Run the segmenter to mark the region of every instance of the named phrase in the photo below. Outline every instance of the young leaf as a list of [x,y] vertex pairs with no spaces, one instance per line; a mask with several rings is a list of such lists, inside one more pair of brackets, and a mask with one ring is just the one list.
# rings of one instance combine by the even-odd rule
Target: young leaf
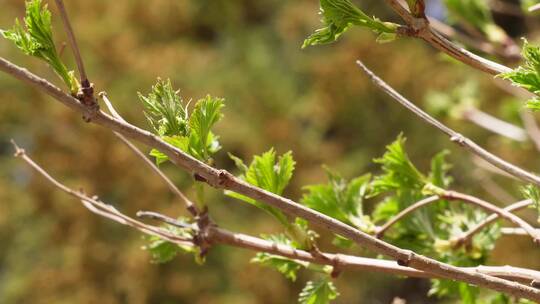
[[[224,106],[223,99],[208,96],[197,101],[193,113],[189,116],[188,107],[173,88],[170,80],[164,81],[158,78],[157,82],[152,88],[151,92],[146,96],[139,93],[139,97],[145,108],[145,114],[157,134],[169,143],[198,159],[208,163],[212,163],[212,156],[221,148],[218,140],[218,136],[211,132],[212,127],[221,119],[222,115],[221,110]],[[155,157],[158,164],[168,160],[168,157],[159,151],[153,149],[150,154]]]
[[336,288],[333,284],[328,278],[324,278],[317,281],[308,281],[306,285],[299,295],[299,304],[326,304],[331,302],[329,301],[336,299],[339,294]]
[[[540,47],[529,44],[525,38],[522,50],[522,55],[525,61],[521,66],[509,72],[500,74],[497,76],[511,81],[513,85],[524,88],[535,94],[540,94]],[[527,101],[527,107],[537,111],[539,102],[537,97]]]
[[188,110],[183,101],[173,88],[170,79],[164,81],[158,78],[157,83],[153,86],[147,97],[138,92],[139,97],[145,108],[145,114],[157,134],[161,136],[179,136],[184,137],[188,135]]
[[222,117],[221,109],[224,107],[223,99],[219,98],[214,98],[208,95],[203,99],[202,99],[197,102],[189,120],[190,130],[190,149],[196,154],[200,155],[199,159],[207,160],[221,148],[218,141],[218,137],[211,133],[211,129]]
[[328,176],[329,182],[326,184],[315,185],[304,187],[308,192],[302,198],[301,202],[310,208],[318,211],[346,223],[354,226],[366,232],[372,232],[375,227],[368,216],[363,213],[363,200],[367,193],[371,176],[367,174],[352,180],[348,182],[339,175],[328,170]]
[[324,27],[316,31],[304,41],[302,48],[314,45],[331,43],[335,41],[350,27],[354,25],[368,28],[381,37],[380,41],[389,41],[394,39],[396,34],[397,24],[387,22],[383,22],[374,17],[370,17],[363,12],[349,0],[320,0],[320,12],[323,16],[322,21]]
[[52,33],[51,14],[46,5],[42,5],[42,0],[31,0],[26,2],[26,14],[24,18],[26,30],[16,18],[14,27],[10,30],[0,30],[0,34],[5,38],[15,43],[18,48],[22,50],[25,54],[39,58],[49,64],[60,77],[67,86],[72,94],[77,94],[79,87],[78,81],[74,76],[73,71],[69,71],[61,60],[55,46]]
[[[192,253],[197,255],[198,251],[197,247],[187,246],[181,246],[162,239],[156,236],[151,236],[147,238],[150,244],[141,247],[150,253],[152,262],[160,264],[168,262],[175,258],[179,253]],[[184,229],[169,225],[165,225],[164,229],[176,235],[183,237],[194,237],[189,229]],[[180,218],[179,221],[183,221],[188,225],[189,223],[186,219]]]
[[[292,281],[295,281],[297,277],[297,271],[304,267],[308,267],[309,263],[299,261],[276,255],[261,252],[256,255],[251,261],[253,263],[257,263],[267,267],[273,268],[283,274],[284,276]],[[280,235],[263,236],[263,238],[271,241],[277,244],[282,245],[294,247],[294,243],[281,233]]]
[[421,173],[418,170],[410,160],[404,149],[405,138],[400,134],[397,139],[391,144],[387,146],[387,152],[380,158],[374,160],[374,162],[382,165],[382,168],[385,174],[374,178],[372,185],[373,189],[372,195],[374,196],[383,192],[403,189],[409,189],[420,190],[425,184],[427,180],[425,176]]
[[521,193],[524,198],[532,200],[533,203],[532,208],[536,208],[538,215],[538,220],[537,220],[540,224],[540,190],[535,186],[531,184],[525,186],[521,189]]
[[[292,152],[290,151],[282,155],[276,160],[276,154],[273,148],[259,156],[255,156],[253,160],[245,172],[240,178],[253,185],[276,194],[281,195],[292,177],[294,169],[295,163],[292,156]],[[281,223],[285,226],[289,226],[288,218],[280,210],[240,194],[230,191],[225,191],[226,195],[239,199],[254,205],[264,210],[272,215]],[[238,158],[234,159],[237,164],[240,163]],[[246,169],[241,166],[244,171]]]
[[444,188],[448,187],[452,182],[452,177],[447,175],[448,171],[453,167],[445,161],[445,157],[451,153],[447,150],[443,150],[434,156],[431,161],[431,171],[429,175],[429,180],[433,185]]
[[526,108],[527,108],[533,111],[539,111],[540,109],[540,98],[536,97],[535,97],[526,101]]
[[[189,151],[189,139],[186,137],[172,136],[174,137],[165,136],[161,138],[166,142],[184,151]],[[155,157],[156,164],[159,166],[161,164],[170,159],[167,155],[156,149],[152,149],[150,152],[151,156]]]

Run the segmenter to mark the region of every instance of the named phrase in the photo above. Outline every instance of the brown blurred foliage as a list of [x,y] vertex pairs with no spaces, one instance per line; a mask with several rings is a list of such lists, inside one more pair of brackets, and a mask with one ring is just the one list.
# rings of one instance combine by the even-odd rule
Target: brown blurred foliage
[[[235,170],[225,151],[247,159],[274,146],[281,153],[291,149],[298,164],[295,176],[285,195],[296,199],[300,197],[303,185],[325,181],[321,165],[325,164],[349,177],[377,170],[370,160],[382,154],[386,145],[402,131],[408,138],[407,147],[412,159],[425,169],[431,156],[442,149],[450,149],[456,188],[490,199],[496,199],[484,190],[468,155],[376,90],[357,69],[353,61],[360,57],[376,72],[411,99],[420,102],[429,89],[449,90],[469,79],[479,80],[484,110],[519,123],[514,110],[509,111],[505,95],[494,86],[488,76],[443,58],[421,41],[405,39],[382,45],[376,44],[372,34],[355,28],[337,44],[300,50],[303,39],[319,26],[318,1],[248,0],[114,0],[66,2],[90,76],[98,91],[106,90],[122,115],[131,122],[149,129],[136,93],[147,92],[157,77],[170,78],[186,100],[210,94],[226,98],[225,117],[217,128],[223,147],[216,160],[217,166]],[[151,265],[148,254],[140,248],[145,243],[139,233],[91,214],[76,201],[55,189],[13,157],[9,139],[14,138],[40,163],[63,182],[75,188],[80,187],[131,215],[142,209],[159,211],[172,216],[185,214],[181,204],[149,170],[107,130],[83,122],[81,117],[37,91],[5,75],[0,76],[0,303],[293,303],[305,282],[303,275],[293,284],[274,271],[248,263],[253,253],[239,249],[218,247],[213,248],[204,267],[196,265],[190,256],[183,256],[166,265]],[[405,298],[411,303],[425,302],[428,282],[369,273],[346,273],[335,282],[341,293],[337,303],[389,303],[394,296]],[[256,235],[280,230],[277,224],[263,212],[212,191],[209,196],[210,213],[220,226]],[[452,125],[501,156],[533,170],[540,164],[530,143],[517,145],[466,123],[450,121]],[[538,253],[526,240],[502,238],[493,262],[500,260],[519,266],[538,266],[539,262],[514,257],[511,252]],[[0,54],[40,75],[56,81],[55,75],[43,64],[23,55],[5,40],[0,40]],[[24,6],[21,0],[2,0],[0,12],[0,28],[10,28],[15,17],[22,17]],[[191,177],[168,163],[162,169],[191,196]],[[396,18],[378,1],[363,1],[362,6],[382,18]],[[60,21],[54,14],[56,41],[65,42]],[[509,191],[516,194],[514,181],[493,177]],[[70,53],[66,50],[63,56],[71,62]]]

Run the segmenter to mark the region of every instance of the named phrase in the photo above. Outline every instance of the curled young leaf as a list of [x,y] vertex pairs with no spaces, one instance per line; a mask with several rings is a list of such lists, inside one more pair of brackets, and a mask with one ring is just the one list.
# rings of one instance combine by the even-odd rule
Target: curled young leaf
[[47,5],[43,5],[41,0],[31,0],[26,2],[26,13],[24,19],[25,29],[20,23],[18,19],[15,20],[15,24],[13,28],[9,30],[0,30],[3,37],[11,41],[21,50],[28,55],[36,57],[44,61],[52,67],[52,68],[63,81],[69,89],[71,94],[77,94],[80,85],[74,75],[73,71],[69,71],[60,58],[55,46],[52,33],[51,14],[48,9]]
[[396,36],[397,24],[387,22],[383,22],[374,17],[370,17],[353,4],[350,0],[320,0],[320,11],[322,18],[323,28],[317,30],[304,41],[302,48],[309,46],[321,44],[326,44],[334,42],[349,28],[354,25],[364,27],[370,29],[379,36],[378,41],[385,42],[393,40]]

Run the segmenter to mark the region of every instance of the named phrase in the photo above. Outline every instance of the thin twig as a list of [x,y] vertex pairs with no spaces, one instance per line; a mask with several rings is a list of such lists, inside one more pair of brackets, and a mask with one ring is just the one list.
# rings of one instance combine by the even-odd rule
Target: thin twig
[[169,233],[160,228],[147,225],[124,215],[119,212],[112,206],[99,201],[95,198],[90,197],[80,191],[76,191],[64,185],[55,179],[36,163],[12,140],[12,143],[15,148],[15,156],[21,158],[37,172],[59,189],[80,200],[85,207],[94,213],[110,219],[124,225],[130,226],[147,234],[161,237],[168,240],[184,243],[189,243],[191,240],[179,237]]
[[81,54],[75,37],[73,29],[69,20],[69,18],[63,2],[63,0],[54,0],[57,6],[65,29],[67,37],[73,52],[75,59],[79,72],[81,80],[81,86],[86,84],[90,87],[90,83],[87,76]]
[[[199,211],[197,207],[171,180],[149,159],[133,144],[122,135],[119,133],[113,131],[113,134],[121,140],[131,150],[146,164],[164,181],[171,191],[183,201],[189,213],[194,217],[199,216]],[[112,116],[121,121],[125,123],[126,122],[121,115],[119,115],[109,99],[105,92],[101,92],[99,95],[103,100]]]
[[540,186],[540,177],[516,166],[504,160],[484,149],[471,140],[458,133],[419,108],[396,91],[370,70],[359,60],[357,60],[357,64],[365,74],[366,73],[376,86],[383,90],[387,94],[402,105],[425,121],[450,137],[450,140],[464,147],[474,154],[480,157],[496,167],[520,179]]
[[[510,212],[515,210],[515,207],[508,210],[500,208],[490,203],[473,196],[454,191],[449,191],[445,190],[439,195],[434,195],[423,199],[409,206],[400,212],[377,230],[376,235],[377,238],[382,238],[388,229],[403,218],[415,211],[425,206],[443,199],[450,201],[459,201],[477,206],[493,214],[492,216],[502,217],[518,226],[529,234],[536,243],[540,243],[540,234],[537,230],[522,219]],[[522,206],[519,203],[518,208]]]
[[380,239],[384,237],[385,232],[396,223],[409,214],[423,207],[424,206],[440,200],[439,196],[435,195],[423,199],[409,206],[394,216],[383,225],[378,228],[376,233],[376,237]]
[[[473,236],[480,231],[495,221],[500,218],[500,214],[493,213],[481,222],[472,228],[457,239],[453,241],[457,245],[469,243]],[[513,212],[524,209],[532,204],[532,200],[523,200],[508,206],[503,209],[507,212]]]
[[[514,282],[509,281],[480,273],[464,271],[463,269],[420,255],[412,251],[400,248],[375,238],[335,219],[308,208],[291,200],[264,190],[249,184],[226,171],[214,168],[194,158],[177,148],[167,143],[154,134],[114,118],[100,111],[96,111],[91,121],[92,122],[157,149],[165,154],[179,167],[197,176],[197,180],[204,181],[211,186],[220,189],[224,188],[247,196],[279,209],[289,215],[303,218],[307,221],[353,241],[359,245],[375,252],[396,259],[400,265],[407,266],[430,273],[437,276],[460,281],[531,300],[540,301],[540,290]],[[45,92],[70,108],[85,114],[88,109],[76,99],[62,91],[51,83],[0,57],[0,69],[16,78]]]
[[504,218],[523,229],[532,237],[535,243],[540,244],[540,235],[537,230],[525,221],[519,217],[507,210],[496,206],[479,198],[469,195],[465,194],[455,191],[445,191],[439,197],[449,200],[459,200],[471,204],[475,205],[485,210],[498,215],[499,217]]

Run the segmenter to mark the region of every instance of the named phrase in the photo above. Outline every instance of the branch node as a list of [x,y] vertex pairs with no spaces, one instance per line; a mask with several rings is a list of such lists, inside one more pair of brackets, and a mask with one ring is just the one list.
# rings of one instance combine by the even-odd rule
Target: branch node
[[410,263],[414,257],[414,252],[410,251],[408,251],[405,257],[405,259],[399,259],[397,260],[397,264],[401,266],[408,267]]
[[234,177],[232,174],[225,170],[219,170],[218,173],[218,186],[221,187],[227,187],[230,182]]
[[460,145],[461,146],[465,146],[465,144],[466,138],[461,134],[458,133],[454,135],[450,138],[451,141],[456,143]]
[[9,140],[14,147],[15,151],[14,156],[17,157],[21,156],[25,154],[25,150],[19,147],[16,143],[14,139]]
[[205,206],[198,217],[196,219],[198,229],[198,233],[193,237],[193,243],[201,249],[199,254],[201,258],[204,258],[208,253],[210,249],[212,244],[209,238],[210,232],[210,227],[217,227],[210,219],[207,206]]
[[344,264],[339,253],[337,253],[336,255],[335,253],[333,260],[332,259],[333,264],[332,266],[333,268],[331,273],[331,277],[335,279],[336,278],[341,274],[342,270],[342,265]]

